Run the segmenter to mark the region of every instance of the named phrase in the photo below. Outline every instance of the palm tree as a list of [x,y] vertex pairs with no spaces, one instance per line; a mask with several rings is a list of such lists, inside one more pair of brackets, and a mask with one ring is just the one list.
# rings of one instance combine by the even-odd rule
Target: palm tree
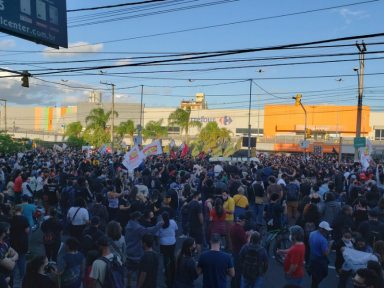
[[234,133],[226,128],[219,128],[217,122],[209,122],[205,127],[201,129],[199,135],[198,135],[200,140],[201,139],[205,142],[207,143],[213,141],[217,141],[217,139],[220,139],[220,142],[222,145],[225,140],[230,140],[231,138],[231,134],[233,134]]
[[220,128],[219,134],[219,138],[222,144],[226,141],[224,140],[226,140],[230,141],[231,139],[231,135],[233,135],[233,132],[228,129],[223,127],[224,128]]
[[152,120],[147,123],[145,127],[142,131],[144,141],[145,141],[149,138],[153,138],[160,139],[163,137],[167,137],[168,135],[168,127],[162,127],[163,119],[160,119],[157,121]]
[[135,124],[133,120],[128,120],[124,122],[121,122],[115,129],[117,135],[122,139],[123,139],[125,135],[129,135],[132,144],[133,142],[133,137],[134,135],[137,131],[137,127],[135,127]]
[[[96,108],[91,110],[89,114],[85,119],[85,121],[87,125],[87,129],[94,130],[101,128],[105,129],[107,128],[107,124],[109,120],[112,113],[112,111],[104,112],[106,111],[102,108]],[[114,110],[115,117],[118,117],[118,113]]]
[[80,137],[81,133],[83,129],[83,127],[80,121],[76,121],[78,122],[75,122],[68,124],[66,129],[65,134],[67,136],[71,136]]
[[188,136],[189,128],[194,127],[200,128],[202,127],[202,123],[198,121],[190,121],[191,108],[187,106],[186,110],[184,110],[180,108],[177,109],[169,115],[168,120],[168,124],[173,127],[175,126],[180,126],[180,130],[181,134],[184,130],[185,132],[185,139],[186,143],[188,140]]

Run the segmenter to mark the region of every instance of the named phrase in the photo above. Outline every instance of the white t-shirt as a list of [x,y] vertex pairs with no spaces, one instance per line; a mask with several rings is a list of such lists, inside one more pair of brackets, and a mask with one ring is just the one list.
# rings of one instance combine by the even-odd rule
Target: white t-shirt
[[176,243],[176,235],[175,231],[179,228],[178,227],[175,221],[171,219],[170,220],[170,225],[166,228],[165,229],[161,228],[155,235],[159,236],[159,241],[160,245],[172,245]]
[[220,165],[216,165],[215,164],[214,169],[215,176],[218,176],[223,170],[222,166]]
[[286,182],[282,179],[279,179],[277,182],[277,184],[280,184],[278,185],[283,184],[285,186],[286,186]]
[[[87,210],[88,209],[76,207],[71,207],[68,212],[66,217],[73,221],[72,222],[73,225],[85,225],[87,220],[89,220],[89,214]],[[80,209],[79,210],[74,219],[73,218],[75,214],[78,209]]]
[[148,189],[149,188],[145,185],[137,184],[138,185],[134,185],[138,188],[138,191],[139,193],[143,191],[144,190],[145,192],[143,193],[144,197],[147,197],[149,192]]
[[[107,264],[102,260],[96,260],[93,262],[92,269],[90,274],[90,278],[92,278],[98,280],[96,286],[94,287],[98,288],[102,288],[103,287],[99,284],[101,283],[104,284],[106,271]],[[112,253],[106,256],[104,257],[108,259],[113,259],[114,253],[113,255]],[[121,265],[120,257],[117,255],[116,255],[118,260],[120,263]]]

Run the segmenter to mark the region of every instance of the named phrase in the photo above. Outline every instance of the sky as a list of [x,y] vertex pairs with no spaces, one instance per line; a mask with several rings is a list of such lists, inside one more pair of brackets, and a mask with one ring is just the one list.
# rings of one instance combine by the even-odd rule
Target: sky
[[[250,87],[249,79],[253,79],[252,90],[252,108],[256,109],[268,104],[294,104],[293,95],[302,94],[302,103],[309,105],[357,105],[358,74],[352,69],[359,65],[357,46],[290,49],[271,51],[264,51],[197,60],[191,60],[191,53],[266,47],[378,33],[384,32],[384,1],[350,1],[258,0],[169,0],[154,4],[157,8],[148,9],[147,4],[99,10],[68,13],[68,31],[69,49],[56,50],[5,34],[0,34],[0,67],[13,70],[28,70],[32,75],[48,72],[52,69],[81,67],[116,66],[154,60],[140,57],[175,55],[169,58],[182,60],[180,65],[154,65],[143,67],[127,67],[100,69],[77,73],[47,74],[30,79],[30,89],[21,87],[20,76],[13,78],[0,78],[1,98],[7,99],[10,106],[72,106],[87,100],[89,91],[102,91],[104,103],[111,101],[111,86],[100,84],[101,81],[115,84],[115,101],[125,103],[140,103],[141,84],[143,86],[145,107],[165,107],[171,110],[179,106],[180,101],[194,98],[195,93],[205,93],[209,109],[248,109]],[[363,104],[371,106],[371,111],[384,111],[384,106],[381,101],[384,92],[383,75],[370,75],[384,72],[384,37],[365,38],[368,52],[379,52],[366,55]],[[83,1],[67,0],[67,10],[127,3],[127,0],[101,0]],[[255,19],[260,20],[232,25],[147,37],[153,35]],[[300,12],[353,4],[362,4],[282,17],[274,17]],[[295,57],[324,55],[320,57],[275,60],[269,57]],[[322,45],[354,44],[357,40],[347,40]],[[93,62],[77,63],[68,61],[94,60]],[[298,62],[328,62],[298,65]],[[79,26],[93,21],[100,24]],[[256,57],[259,61],[243,61]],[[0,76],[8,76],[8,72],[0,72]],[[123,18],[118,21],[109,21],[115,18]],[[356,55],[331,55],[352,53]],[[204,61],[208,64],[192,64]],[[169,13],[160,13],[166,9]],[[233,61],[220,63],[216,61]]]

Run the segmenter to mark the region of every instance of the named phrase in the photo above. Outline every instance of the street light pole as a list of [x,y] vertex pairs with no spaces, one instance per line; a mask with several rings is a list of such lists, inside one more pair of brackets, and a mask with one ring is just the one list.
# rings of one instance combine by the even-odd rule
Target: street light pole
[[0,99],[0,101],[3,101],[4,103],[4,121],[5,133],[7,133],[7,100],[3,99]]
[[113,155],[114,148],[113,150],[114,134],[114,90],[115,84],[109,84],[105,82],[99,82],[102,84],[108,85],[112,86],[112,95],[111,108],[112,112],[111,127],[111,152]]
[[340,79],[336,79],[334,80],[339,82],[338,93],[337,109],[337,114],[336,129],[336,137],[339,133],[338,127],[339,117],[339,106],[340,90],[340,85],[342,81],[344,81],[341,77]]
[[261,73],[266,72],[266,70],[262,70],[260,69],[256,71],[254,71],[260,73],[259,82],[259,95],[258,116],[258,128],[257,132],[258,136],[256,137],[259,137],[260,133],[260,112],[261,102],[260,104],[261,100],[261,84],[260,86],[261,78]]
[[252,83],[253,79],[249,79],[250,83],[249,105],[249,109],[248,126],[248,148],[247,161],[248,165],[250,165],[251,149],[251,114],[251,110],[252,92]]
[[[360,75],[357,67],[353,68],[357,73],[359,81],[358,84],[359,93],[358,98],[357,121],[356,126],[356,137],[360,137],[361,135],[361,131],[362,109],[362,103],[363,91],[364,69],[364,56],[366,55],[363,53],[367,51],[365,43],[362,40],[362,48],[356,41],[356,45],[360,52],[359,56],[360,68]],[[358,148],[355,148],[355,156],[354,158],[355,162],[359,162],[358,152]]]

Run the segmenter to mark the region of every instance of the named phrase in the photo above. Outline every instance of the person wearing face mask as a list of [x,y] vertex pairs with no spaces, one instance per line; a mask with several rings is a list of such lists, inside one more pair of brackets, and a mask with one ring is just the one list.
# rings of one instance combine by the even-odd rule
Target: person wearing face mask
[[354,288],[381,288],[377,285],[379,285],[379,277],[376,273],[376,272],[370,269],[366,268],[361,268],[363,269],[358,269],[354,278],[353,277]]
[[181,250],[178,253],[176,259],[176,270],[173,288],[191,288],[195,287],[194,282],[198,277],[196,270],[196,263],[193,257],[193,253],[196,247],[195,241],[192,237],[187,237],[183,242]]
[[7,257],[3,259],[0,263],[0,273],[4,275],[5,278],[9,277],[12,273],[16,263],[18,259],[18,254],[14,249],[10,247],[9,243],[10,227],[11,227],[9,223],[4,222],[0,222],[0,255],[8,255]]
[[22,284],[22,288],[49,288],[57,286],[50,278],[46,273],[49,267],[48,260],[45,255],[36,255],[27,265],[26,270],[26,274],[23,280]]
[[354,249],[352,241],[351,243],[352,234],[350,230],[346,229],[342,231],[342,239],[339,240],[336,244],[336,256],[335,267],[337,272],[339,276],[339,279],[338,288],[346,288],[347,282],[352,272],[351,267],[349,267],[347,263],[346,263],[342,254],[341,248],[344,247],[348,247],[346,248]]
[[304,231],[301,227],[296,225],[290,228],[290,234],[289,239],[293,244],[290,249],[282,250],[278,249],[277,252],[279,254],[287,254],[284,260],[284,269],[286,281],[287,284],[295,284],[300,286],[302,282],[304,274],[303,266],[305,255],[305,246],[303,242],[304,240]]
[[328,256],[331,251],[333,242],[331,240],[328,244],[327,239],[329,234],[332,230],[328,222],[322,221],[319,225],[318,230],[311,232],[309,237],[310,251],[310,258],[307,271],[310,277],[312,275],[312,281],[311,288],[318,288],[323,279],[327,277],[328,273],[328,262],[329,264]]

